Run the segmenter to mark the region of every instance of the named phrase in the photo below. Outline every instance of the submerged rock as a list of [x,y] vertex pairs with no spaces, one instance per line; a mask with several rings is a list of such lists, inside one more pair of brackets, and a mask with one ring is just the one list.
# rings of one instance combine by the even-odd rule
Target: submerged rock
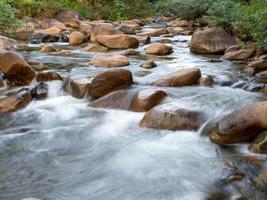
[[154,85],[164,87],[176,87],[189,85],[196,84],[197,82],[201,76],[201,71],[197,68],[186,68],[188,69],[183,69],[171,74],[165,78],[163,79],[157,80],[159,81],[154,82]]
[[90,86],[89,94],[94,98],[98,98],[103,96],[115,90],[125,88],[133,84],[133,77],[131,71],[124,69],[112,69],[114,70],[109,70],[100,74],[99,74],[93,78],[91,83]]
[[105,67],[109,68],[116,67],[120,67],[124,66],[129,65],[129,61],[127,57],[122,55],[97,55],[91,59],[90,64],[92,64],[99,67]]
[[24,86],[22,85],[29,85],[35,76],[35,72],[33,70],[29,65],[24,59],[22,56],[14,52],[6,51],[2,51],[4,52],[0,52],[0,70],[4,73],[6,78],[8,79],[11,84]]
[[140,127],[144,127],[158,129],[165,129],[174,131],[177,130],[196,130],[207,120],[203,112],[197,111],[181,108],[177,105],[172,103],[167,103],[169,104],[163,104],[155,107],[147,113],[146,114],[143,118],[140,124]]
[[198,80],[198,84],[202,86],[210,87],[213,86],[214,82],[213,78],[211,78],[213,77],[209,75],[205,77],[202,77]]
[[97,35],[96,38],[97,42],[106,47],[112,49],[123,49],[134,48],[132,49],[138,48],[139,44],[139,42],[135,37],[127,35]]
[[220,120],[214,127],[209,135],[210,140],[215,143],[220,144],[228,144],[242,142],[249,142],[253,140],[261,131],[267,129],[267,102],[265,101],[250,105],[235,111],[227,115]]
[[140,54],[141,53],[134,49],[129,48],[131,49],[127,49],[124,53],[125,56],[136,55]]
[[157,64],[153,61],[146,61],[146,62],[140,65],[140,67],[141,67],[149,69],[157,67]]
[[157,55],[167,55],[173,53],[173,51],[172,47],[166,45],[161,43],[155,43],[151,44],[146,50],[147,55],[148,54]]
[[227,33],[222,29],[218,28],[208,28],[202,31],[198,31],[193,34],[190,44],[190,48],[191,52],[195,53],[206,54],[219,54],[223,53],[226,49],[233,45],[234,45],[238,44],[238,40],[233,36]]

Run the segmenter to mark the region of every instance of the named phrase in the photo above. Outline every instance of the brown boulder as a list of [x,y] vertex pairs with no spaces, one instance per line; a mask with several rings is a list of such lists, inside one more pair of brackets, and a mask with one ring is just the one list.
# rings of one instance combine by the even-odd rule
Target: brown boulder
[[1,49],[4,50],[11,50],[13,46],[14,47],[17,43],[17,41],[13,39],[7,37],[1,36],[0,37],[0,51]]
[[168,34],[169,34],[169,31],[165,28],[159,28],[161,29],[151,30],[153,31],[144,32],[137,34],[140,36],[148,36],[157,37],[161,35]]
[[97,42],[96,37],[96,36],[101,35],[123,35],[124,33],[119,30],[116,29],[112,24],[106,23],[91,23],[92,29],[91,27],[90,33],[91,31],[91,42],[95,43]]
[[82,98],[86,97],[89,91],[90,86],[91,82],[91,78],[90,77],[72,76],[66,79],[64,84],[63,87],[66,92],[72,96],[76,98]]
[[131,71],[124,69],[112,69],[114,70],[109,70],[100,74],[99,74],[93,78],[91,83],[90,86],[90,92],[89,90],[90,95],[94,98],[98,98],[103,96],[115,90],[121,89],[129,86],[133,83],[133,79]]
[[84,43],[84,42],[86,39],[83,33],[76,31],[72,32],[69,36],[69,44],[72,45],[78,45]]
[[139,44],[139,41],[134,37],[127,35],[97,35],[96,38],[97,42],[106,47],[112,49],[119,49],[138,48]]
[[91,59],[90,64],[92,64],[99,67],[105,67],[109,68],[116,67],[120,67],[125,66],[129,64],[129,61],[127,57],[122,55],[97,55]]
[[159,55],[167,55],[173,53],[173,52],[172,48],[164,44],[160,43],[155,43],[151,44],[145,51],[146,51],[146,54]]
[[196,130],[205,122],[206,118],[204,114],[202,112],[198,111],[189,110],[181,108],[177,105],[172,103],[167,103],[169,104],[163,104],[155,107],[147,113],[146,114],[143,118],[140,124],[140,127],[144,127],[158,129],[165,129],[174,131],[177,130]]
[[135,93],[134,91],[128,90],[118,90],[109,93],[106,95],[98,99],[97,99],[88,105],[88,106],[98,108],[112,109],[129,110],[131,109],[131,105],[132,99]]
[[56,52],[57,51],[55,47],[51,45],[45,45],[41,50],[41,52],[46,53]]
[[215,143],[220,144],[226,144],[242,142],[247,142],[251,141],[263,130],[267,129],[267,102],[265,101],[250,105],[235,111],[223,117],[214,127],[209,135],[210,140]]
[[233,47],[231,51],[230,49],[226,50],[228,52],[223,55],[224,59],[232,61],[233,60],[247,60],[247,59],[252,57],[254,56],[256,51],[256,47],[252,44],[250,45],[246,48],[244,49],[240,49],[235,51],[234,52]]
[[135,95],[135,96],[132,103],[132,111],[139,112],[144,112],[149,110],[162,102],[162,101],[167,95],[164,91],[160,90],[148,89],[144,90],[139,91],[137,95]]
[[5,98],[0,100],[0,113],[13,112],[14,112],[25,107],[30,103],[32,99],[31,95],[28,90],[24,90],[19,92],[18,93]]
[[264,59],[260,58],[256,60],[249,63],[245,68],[245,72],[247,72],[248,74],[252,74],[251,75],[256,73],[267,69],[267,59]]
[[176,20],[171,21],[167,24],[170,26],[175,27],[192,27],[193,25],[193,21],[184,20],[180,19],[176,19]]
[[141,53],[134,49],[127,49],[124,53],[125,56],[136,55],[140,54]]
[[139,42],[140,43],[144,44],[144,45],[152,43],[151,42],[151,37],[149,36],[135,36],[136,38]]
[[8,51],[4,51],[0,53],[0,71],[2,71],[5,75],[9,82],[16,85],[29,85],[35,76],[35,73],[22,56],[16,53]]
[[222,29],[218,28],[207,28],[207,29],[200,31],[195,32],[192,37],[190,45],[190,48],[191,52],[195,53],[206,54],[218,54],[222,53],[228,48],[233,45],[234,45],[238,44],[238,40],[234,37],[227,33]]
[[36,77],[36,81],[39,82],[44,82],[56,80],[63,80],[63,79],[57,72],[53,71],[44,71],[46,72],[41,72],[37,73]]
[[44,30],[44,32],[48,33],[46,34],[55,35],[59,35],[62,30],[60,28],[56,27],[51,27]]
[[104,52],[108,51],[108,48],[105,47],[100,45],[90,43],[90,45],[89,43],[86,47],[85,46],[82,50],[90,52]]
[[155,82],[154,81],[154,85],[164,87],[176,87],[189,85],[196,84],[199,79],[201,76],[201,71],[197,68],[186,68],[188,69],[183,69],[176,72],[170,75],[164,79],[159,80]]

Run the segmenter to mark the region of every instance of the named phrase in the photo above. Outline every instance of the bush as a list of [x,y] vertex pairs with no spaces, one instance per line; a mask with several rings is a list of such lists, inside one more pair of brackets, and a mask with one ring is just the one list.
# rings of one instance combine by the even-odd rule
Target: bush
[[211,26],[216,26],[224,28],[226,30],[235,34],[243,40],[253,40],[260,47],[267,47],[267,0],[251,0],[248,4],[248,1],[227,0],[221,1],[217,0],[210,6],[207,12],[207,16],[205,18]]
[[173,0],[165,1],[167,0],[162,0],[157,3],[157,8],[156,10],[166,15],[173,15],[180,18],[190,20],[201,16],[206,13],[207,7],[207,0]]
[[15,9],[9,4],[3,1],[0,1],[0,32],[5,33],[7,33],[15,30],[19,25],[19,21],[16,19],[15,14]]

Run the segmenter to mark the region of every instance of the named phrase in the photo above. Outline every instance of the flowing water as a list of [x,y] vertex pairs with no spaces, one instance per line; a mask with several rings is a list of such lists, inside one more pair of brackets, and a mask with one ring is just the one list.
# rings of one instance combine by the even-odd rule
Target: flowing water
[[[145,113],[137,113],[119,110],[98,109],[86,107],[90,100],[86,99],[75,99],[64,92],[61,88],[63,82],[53,81],[49,83],[49,95],[46,100],[34,101],[27,107],[14,113],[0,116],[0,199],[19,200],[23,198],[32,196],[45,200],[135,200],[162,200],[234,199],[242,196],[248,199],[267,199],[266,190],[259,187],[251,181],[258,171],[266,171],[266,157],[262,155],[254,155],[248,152],[246,145],[238,145],[222,148],[210,142],[206,136],[202,136],[201,132],[155,130],[151,129],[139,128],[139,123]],[[191,54],[187,44],[191,36],[176,36],[171,38],[174,53],[168,56],[150,56],[144,54],[145,45],[140,47],[141,55],[130,57],[130,66],[124,67],[133,71],[135,84],[132,88],[153,88],[149,84],[162,77],[183,68],[194,67],[199,67],[204,75],[212,75],[215,80],[215,86],[211,88],[195,86],[175,88],[163,88],[168,94],[168,100],[184,108],[192,108],[203,111],[208,114],[210,119],[224,114],[248,104],[266,99],[266,95],[250,92],[249,88],[257,83],[254,78],[245,76],[242,69],[243,65],[225,61],[213,63],[209,61],[210,57]],[[41,53],[37,50],[21,52],[26,58],[40,61],[52,69],[57,71],[64,77],[71,75],[93,76],[106,69],[98,68],[88,64],[90,59],[95,53],[82,52],[77,48],[73,49],[65,44],[56,44],[58,49],[69,49],[73,52],[66,56]],[[225,180],[230,173],[235,171],[247,174],[246,180],[242,183],[226,184]],[[154,59],[159,66],[153,69],[140,68],[139,65],[149,59]],[[253,157],[260,165],[253,164],[244,158]],[[2,88],[0,95],[4,96],[8,91]],[[124,51],[111,51],[110,54],[118,54]],[[230,164],[234,166],[230,170],[225,166]],[[152,38],[154,42],[160,38]],[[38,45],[33,45],[38,49]]]

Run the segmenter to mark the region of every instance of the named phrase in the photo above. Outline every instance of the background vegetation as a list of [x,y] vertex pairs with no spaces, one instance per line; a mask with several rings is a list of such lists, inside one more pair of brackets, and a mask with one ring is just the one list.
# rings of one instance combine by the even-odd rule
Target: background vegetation
[[230,32],[237,35],[243,40],[254,40],[260,47],[267,47],[267,0],[0,0],[0,30],[12,30],[18,26],[18,21],[15,15],[15,10],[19,10],[21,15],[33,17],[48,16],[52,16],[61,11],[68,10],[72,10],[78,12],[84,17],[90,19],[103,18],[101,19],[115,20],[137,18],[143,18],[155,15],[165,15],[178,17],[190,20],[199,17],[203,17],[209,24],[211,26],[221,27]]

